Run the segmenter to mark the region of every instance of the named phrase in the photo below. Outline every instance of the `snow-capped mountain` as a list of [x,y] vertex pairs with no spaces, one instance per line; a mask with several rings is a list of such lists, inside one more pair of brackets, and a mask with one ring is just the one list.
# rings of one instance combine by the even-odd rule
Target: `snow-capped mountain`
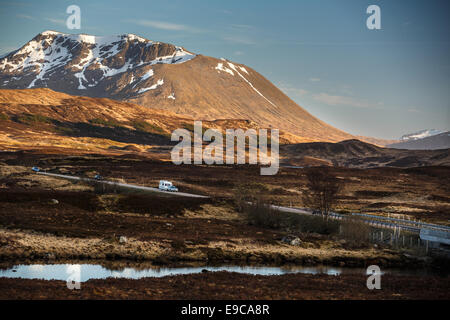
[[[116,36],[100,37],[81,34],[77,35],[67,34],[51,31],[45,31],[37,36],[21,48],[7,55],[0,60],[0,88],[25,88],[48,87],[66,92],[77,93],[84,95],[95,95],[102,96],[102,92],[108,92],[105,96],[130,93],[130,87],[134,92],[140,93],[154,89],[164,81],[157,79],[155,85],[150,78],[153,74],[152,66],[156,64],[173,64],[182,63],[192,59],[195,55],[186,51],[182,48],[172,45],[148,40],[132,34],[127,34]],[[120,85],[115,83],[121,76],[126,75],[129,81]]]
[[399,139],[404,142],[407,141],[422,139],[428,137],[436,135],[443,133],[444,132],[439,130],[433,129],[426,129],[413,133],[404,135]]
[[131,102],[147,107],[172,111],[178,114],[204,120],[227,119],[248,119],[263,127],[277,128],[293,135],[295,141],[341,141],[355,137],[331,126],[316,118],[299,106],[269,81],[257,72],[249,67],[223,59],[218,59],[193,53],[181,47],[170,44],[148,40],[132,34],[100,37],[88,35],[66,34],[53,31],[46,31],[39,34],[19,49],[0,59],[0,89],[49,88],[53,90],[74,95],[109,98]]
[[398,143],[387,145],[387,147],[392,148],[400,149],[421,150],[429,150],[450,149],[450,132],[444,132],[440,133],[426,136],[424,138],[412,139],[406,140]]

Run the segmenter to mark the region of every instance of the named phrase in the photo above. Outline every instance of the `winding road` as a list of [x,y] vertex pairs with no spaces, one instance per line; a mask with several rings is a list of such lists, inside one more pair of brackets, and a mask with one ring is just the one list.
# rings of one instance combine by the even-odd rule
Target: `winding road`
[[142,186],[124,183],[110,181],[104,180],[99,180],[88,178],[83,178],[75,176],[58,174],[39,171],[40,172],[35,172],[38,174],[56,177],[68,179],[70,180],[85,181],[100,183],[112,185],[138,190],[153,192],[161,193],[163,194],[183,197],[198,198],[210,198],[207,196],[199,195],[181,192],[170,192],[161,190],[157,188],[149,187]]
[[[332,212],[328,215],[335,220],[341,220],[349,216],[356,216],[361,218],[363,222],[375,227],[380,228],[399,230],[402,230],[421,234],[425,230],[434,230],[440,234],[444,243],[450,244],[450,227],[441,225],[426,223],[418,221],[402,219],[359,213],[341,214]],[[194,198],[211,198],[208,196],[179,192],[173,192],[163,191],[157,188],[103,180],[99,180],[88,178],[83,178],[75,176],[44,172],[39,170],[38,174],[78,181],[85,181],[108,184],[131,189],[153,192],[165,194],[165,195]],[[282,212],[290,213],[294,213],[306,215],[313,215],[312,210],[305,208],[285,207],[283,206],[271,205],[272,208]]]

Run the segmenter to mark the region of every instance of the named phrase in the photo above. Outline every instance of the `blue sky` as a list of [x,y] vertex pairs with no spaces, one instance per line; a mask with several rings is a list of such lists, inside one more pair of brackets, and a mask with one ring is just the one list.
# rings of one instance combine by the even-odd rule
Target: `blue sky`
[[[85,33],[99,35],[134,33],[149,39],[177,44],[197,53],[217,57],[223,57],[252,67],[278,86],[300,105],[319,118],[349,133],[384,138],[397,138],[403,134],[427,128],[450,129],[450,1],[444,0],[415,1],[411,0],[282,0],[274,1],[254,0],[224,1],[210,0],[134,1],[44,1],[0,1],[0,55],[18,48],[40,32],[49,29],[69,33]],[[65,25],[67,5],[75,4],[81,7],[81,30],[68,30]],[[366,26],[366,9],[371,3],[381,7],[381,30],[368,30]]]

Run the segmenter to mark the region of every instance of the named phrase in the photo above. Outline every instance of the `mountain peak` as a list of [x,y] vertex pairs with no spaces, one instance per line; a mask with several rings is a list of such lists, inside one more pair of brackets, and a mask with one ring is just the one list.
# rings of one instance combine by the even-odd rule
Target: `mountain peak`
[[276,128],[290,133],[293,141],[339,141],[355,137],[328,125],[313,116],[290,99],[267,79],[249,67],[233,62],[195,54],[172,44],[148,40],[133,34],[124,34],[113,36],[100,36],[81,34],[67,34],[47,29],[19,49],[0,59],[0,89],[49,88],[56,91],[74,95],[101,98],[109,98],[131,102],[147,107],[167,110],[192,118],[205,120],[228,119],[248,119],[265,128]]
[[154,43],[152,41],[131,33],[117,35],[103,36],[99,36],[82,33],[78,34],[72,34],[64,33],[52,30],[47,30],[40,33],[33,39],[40,40],[42,37],[47,38],[55,38],[60,36],[69,39],[73,41],[81,42],[91,44],[101,44],[112,43],[116,41],[120,41],[124,40],[131,41],[136,41],[144,43]]
[[[83,34],[67,34],[51,30],[47,30],[39,34],[18,50],[0,58],[0,88],[23,88],[46,87],[76,95],[78,90],[84,90],[89,95],[96,95],[105,96],[105,88],[119,79],[121,75],[125,75],[128,83],[121,84],[122,88],[114,88],[117,93],[122,89],[136,88],[136,94],[146,92],[138,89],[152,88],[154,84],[152,79],[147,80],[151,71],[150,67],[156,64],[179,64],[192,59],[196,56],[180,47],[170,44],[151,41],[133,34],[126,34],[111,36],[98,36]],[[155,79],[154,81],[160,83],[162,79]],[[133,82],[139,78],[141,81]]]
[[45,31],[40,33],[39,35],[47,36],[48,35],[62,35],[63,33],[57,31],[51,30],[47,30]]

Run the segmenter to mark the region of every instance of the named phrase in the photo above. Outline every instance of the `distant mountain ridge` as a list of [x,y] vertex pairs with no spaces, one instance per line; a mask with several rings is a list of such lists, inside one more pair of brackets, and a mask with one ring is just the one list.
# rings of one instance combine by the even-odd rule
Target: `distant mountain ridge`
[[[86,35],[65,34],[53,31],[47,31],[39,34],[19,49],[0,59],[0,88],[7,89],[48,88],[57,91],[79,96],[102,97],[131,102],[150,108],[166,110],[181,115],[203,120],[232,119],[253,121],[260,127],[280,129],[291,135],[291,142],[301,142],[324,141],[334,142],[357,138],[352,135],[335,128],[316,118],[293,101],[280,90],[256,71],[246,66],[226,60],[195,54],[181,47],[161,42],[156,42],[131,34],[101,37]],[[383,140],[367,139],[383,145]]]
[[283,157],[282,163],[286,165],[304,166],[315,165],[329,165],[358,168],[367,168],[384,166],[389,167],[414,167],[439,165],[450,166],[450,149],[438,150],[402,150],[391,148],[383,148],[357,140],[348,140],[337,143],[316,142],[308,143],[293,144],[281,146],[280,153]]
[[404,135],[399,139],[403,142],[408,141],[421,139],[436,135],[443,133],[444,132],[439,130],[433,129],[426,129],[413,133]]
[[411,139],[397,143],[387,145],[387,147],[392,148],[400,149],[419,150],[431,150],[446,149],[450,148],[450,131],[437,134],[418,139]]

